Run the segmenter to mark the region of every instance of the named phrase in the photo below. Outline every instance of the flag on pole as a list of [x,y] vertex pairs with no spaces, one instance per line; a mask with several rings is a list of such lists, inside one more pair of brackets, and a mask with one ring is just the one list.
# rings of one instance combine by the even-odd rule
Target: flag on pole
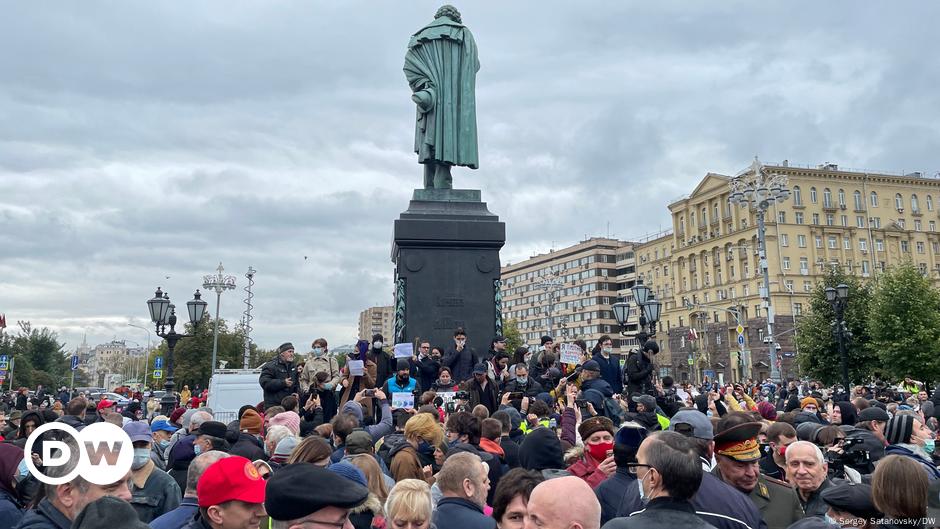
[[7,327],[5,318],[5,314],[0,314],[0,329],[6,328]]
[[694,341],[698,339],[698,335],[696,330],[694,328],[690,328],[688,334],[688,338],[690,341]]

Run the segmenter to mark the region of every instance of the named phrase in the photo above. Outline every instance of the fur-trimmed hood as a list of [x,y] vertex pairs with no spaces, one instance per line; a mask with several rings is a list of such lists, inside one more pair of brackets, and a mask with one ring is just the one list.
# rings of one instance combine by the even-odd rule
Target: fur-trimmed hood
[[384,516],[383,507],[382,503],[375,494],[370,492],[365,502],[356,507],[352,508],[349,512],[352,514],[356,514],[370,512],[379,516]]
[[584,456],[584,445],[579,445],[570,449],[564,453],[564,461],[567,466],[569,466]]

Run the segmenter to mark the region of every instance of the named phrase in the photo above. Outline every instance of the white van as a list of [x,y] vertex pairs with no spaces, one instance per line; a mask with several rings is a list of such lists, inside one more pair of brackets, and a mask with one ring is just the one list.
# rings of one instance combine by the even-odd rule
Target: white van
[[213,412],[214,420],[226,423],[236,420],[239,409],[245,405],[254,406],[263,401],[263,391],[259,383],[261,367],[253,369],[231,369],[217,370],[210,379],[207,405]]

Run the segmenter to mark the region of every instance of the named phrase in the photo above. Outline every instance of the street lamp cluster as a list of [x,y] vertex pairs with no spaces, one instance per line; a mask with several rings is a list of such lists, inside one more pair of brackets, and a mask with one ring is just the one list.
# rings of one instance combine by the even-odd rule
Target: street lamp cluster
[[758,239],[759,265],[763,278],[763,285],[760,292],[767,319],[767,331],[765,341],[768,345],[771,368],[771,380],[780,381],[780,369],[778,364],[776,344],[774,338],[774,314],[770,298],[770,288],[766,246],[765,214],[767,210],[773,203],[786,201],[790,194],[786,175],[767,172],[756,156],[750,167],[741,172],[730,180],[730,190],[729,203],[747,207],[751,206],[755,208],[758,226]]
[[[651,338],[655,336],[656,325],[660,318],[662,306],[661,302],[655,299],[655,295],[649,287],[643,283],[642,278],[638,278],[635,285],[631,289],[637,307],[639,328],[635,336],[641,348]],[[616,319],[621,329],[621,335],[626,336],[625,327],[629,321],[630,305],[625,299],[621,298],[612,308]]]
[[850,393],[850,382],[849,378],[846,345],[847,340],[852,337],[852,333],[849,331],[845,321],[845,311],[848,299],[849,287],[845,284],[839,284],[835,288],[829,287],[825,289],[825,293],[826,299],[830,304],[834,312],[835,317],[831,325],[833,333],[837,339],[841,362],[842,378],[845,393]]
[[[177,320],[175,312],[175,305],[171,303],[168,294],[158,287],[153,298],[147,302],[152,322],[154,323],[156,334],[167,341],[166,377],[164,387],[165,393],[161,400],[162,413],[169,416],[176,406],[175,386],[173,373],[174,363],[174,348],[180,339],[195,336],[191,334],[181,334],[174,331]],[[197,289],[192,300],[186,302],[189,319],[194,329],[199,325],[208,303],[201,299],[201,292]]]
[[557,293],[564,288],[564,281],[556,274],[549,274],[542,279],[536,286],[546,292],[548,296],[548,325],[547,334],[553,337],[553,317],[554,305],[557,297]]

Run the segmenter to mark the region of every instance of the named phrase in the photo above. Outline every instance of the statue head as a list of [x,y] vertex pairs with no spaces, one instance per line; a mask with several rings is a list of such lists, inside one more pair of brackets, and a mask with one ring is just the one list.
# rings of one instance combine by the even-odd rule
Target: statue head
[[449,18],[458,23],[462,23],[461,16],[458,10],[454,6],[450,5],[444,5],[438,9],[435,15],[435,19],[437,19],[445,16]]

